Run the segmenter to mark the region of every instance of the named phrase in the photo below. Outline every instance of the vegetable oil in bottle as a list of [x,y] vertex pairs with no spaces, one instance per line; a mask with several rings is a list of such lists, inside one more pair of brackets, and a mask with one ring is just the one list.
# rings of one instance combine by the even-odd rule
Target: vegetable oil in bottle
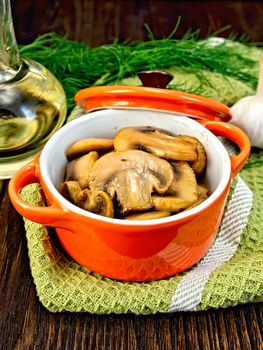
[[60,83],[51,72],[40,64],[32,60],[21,58],[19,54],[14,33],[9,0],[0,0],[0,179],[9,178],[22,166],[37,155],[50,137],[64,122],[66,115],[66,99],[64,91]]

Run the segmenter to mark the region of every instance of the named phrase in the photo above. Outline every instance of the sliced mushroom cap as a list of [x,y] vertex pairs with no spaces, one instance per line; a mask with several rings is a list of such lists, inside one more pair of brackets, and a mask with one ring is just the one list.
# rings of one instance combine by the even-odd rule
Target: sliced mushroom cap
[[165,194],[174,196],[191,201],[196,200],[198,195],[197,190],[197,184],[196,177],[190,165],[186,162],[181,162],[171,161],[170,163],[172,167],[174,174],[174,178],[171,185]]
[[88,138],[86,139],[82,139],[76,142],[69,147],[66,152],[66,155],[69,160],[71,160],[81,156],[91,151],[109,151],[113,150],[113,140],[109,139],[93,138]]
[[206,156],[206,152],[203,146],[199,140],[197,138],[185,135],[181,135],[177,137],[189,142],[196,146],[197,154],[197,159],[194,161],[190,162],[190,164],[194,171],[196,175],[198,175],[202,173],[206,165],[206,161],[207,157]]
[[140,210],[145,210],[152,207],[151,193],[155,190],[157,193],[162,194],[170,187],[174,177],[173,170],[170,164],[165,160],[145,152],[137,150],[122,152],[111,152],[103,156],[96,161],[90,172],[89,179],[89,187],[93,189],[106,191],[113,199],[116,194],[120,207],[120,212],[123,213]]
[[114,197],[115,191],[116,193],[118,202],[120,203],[120,213],[130,212],[136,210],[145,210],[151,208],[152,204],[151,193],[153,189],[153,184],[148,178],[149,174],[147,172],[144,174],[139,174],[136,169],[126,169],[117,173],[114,178],[111,182],[108,190],[110,195]]
[[120,130],[115,137],[114,142],[114,149],[117,151],[125,151],[134,149],[138,149],[146,151],[155,155],[159,157],[167,159],[189,161],[193,161],[197,159],[196,145],[192,143],[177,136],[173,136],[161,131],[148,128],[127,127]]
[[132,214],[125,216],[124,220],[149,220],[161,218],[170,216],[172,212],[168,211],[161,211],[156,210],[152,211],[143,213],[138,213]]
[[95,150],[76,159],[69,162],[66,167],[66,172],[65,181],[78,181],[79,184],[82,190],[88,187],[88,176],[91,169],[94,163],[98,158],[98,154]]
[[97,214],[109,217],[113,217],[114,213],[112,201],[108,194],[103,191],[89,190],[88,189],[82,190],[81,189],[77,181],[68,181],[61,184],[59,191],[65,198],[74,204],[83,209]]
[[174,172],[174,179],[171,185],[167,191],[164,196],[159,196],[153,195],[152,198],[154,205],[155,209],[162,210],[167,210],[177,212],[185,209],[197,201],[198,197],[197,188],[197,184],[195,175],[192,169],[187,162],[176,162],[174,161],[169,163],[171,164]]
[[197,185],[198,199],[196,202],[189,206],[186,210],[192,209],[193,208],[200,204],[208,198],[208,189],[200,185]]

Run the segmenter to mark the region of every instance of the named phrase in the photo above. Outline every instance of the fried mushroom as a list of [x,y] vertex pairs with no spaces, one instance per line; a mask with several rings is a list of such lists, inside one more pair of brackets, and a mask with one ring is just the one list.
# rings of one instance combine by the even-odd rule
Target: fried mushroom
[[200,199],[204,199],[204,200],[208,198],[208,189],[205,187],[199,184],[197,186],[198,198]]
[[75,204],[77,203],[78,199],[78,195],[81,191],[81,189],[79,183],[76,181],[68,181],[64,182],[60,185],[59,190],[60,194],[69,201]]
[[98,158],[98,153],[95,151],[93,151],[69,162],[66,167],[65,176],[65,181],[78,181],[79,184],[82,190],[88,187],[88,176],[91,169],[93,165]]
[[109,151],[113,150],[113,140],[111,139],[97,138],[88,138],[86,139],[82,139],[76,142],[69,147],[66,152],[66,155],[69,160],[71,160],[86,154],[91,151]]
[[72,203],[81,208],[90,212],[109,217],[113,217],[114,213],[113,204],[111,199],[108,194],[103,191],[90,190],[86,189],[82,191],[79,184],[77,181],[66,181],[61,184],[59,191],[64,197]]
[[171,212],[169,211],[163,211],[153,210],[155,211],[151,211],[143,213],[136,213],[128,215],[123,218],[126,220],[149,220],[161,218],[167,217],[171,215]]
[[162,194],[166,192],[172,183],[174,176],[172,166],[165,160],[145,152],[138,150],[131,150],[123,152],[111,152],[104,155],[95,162],[89,174],[89,185],[90,189],[98,190],[102,190],[108,193],[113,200],[116,196],[119,203],[120,213],[124,214],[133,211],[138,211],[150,209],[153,205],[151,195],[153,191]]
[[197,155],[197,159],[189,163],[192,168],[193,169],[195,174],[198,175],[202,173],[206,165],[206,152],[203,146],[200,141],[196,138],[191,136],[185,135],[184,135],[177,136],[183,140],[190,142],[194,145],[196,146]]
[[188,207],[197,201],[198,197],[197,188],[197,184],[195,175],[190,165],[186,162],[176,162],[174,161],[169,163],[171,164],[174,172],[174,178],[171,185],[167,191],[164,196],[160,196],[154,195],[152,197],[154,208],[158,210],[168,210],[174,212],[178,212]]
[[81,191],[78,196],[78,201],[77,205],[83,209],[103,216],[110,217],[112,218],[114,216],[114,212],[112,200],[106,192],[102,191],[90,190],[86,189],[82,191]]
[[125,151],[135,149],[143,150],[151,153],[156,156],[167,159],[187,161],[195,161],[197,157],[196,145],[194,143],[177,136],[173,136],[159,130],[155,130],[150,128],[128,127],[120,130],[117,134],[114,139],[114,149],[117,151]]
[[193,208],[205,201],[208,197],[208,189],[203,186],[199,185],[197,185],[198,198],[197,201],[187,208],[186,210],[192,209]]

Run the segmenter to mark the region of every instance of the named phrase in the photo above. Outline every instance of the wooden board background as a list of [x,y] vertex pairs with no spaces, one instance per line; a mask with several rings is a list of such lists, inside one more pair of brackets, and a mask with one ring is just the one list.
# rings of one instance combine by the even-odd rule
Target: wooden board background
[[140,40],[147,39],[148,34],[144,24],[146,23],[152,30],[156,38],[167,36],[173,31],[179,15],[182,19],[181,24],[177,32],[177,37],[181,37],[190,27],[194,30],[200,29],[202,38],[210,32],[214,32],[229,24],[231,28],[220,34],[227,37],[231,31],[240,34],[244,33],[254,42],[263,42],[263,1],[193,1],[153,0],[64,0],[11,0],[16,35],[19,43],[29,43],[38,35],[50,31],[54,31],[61,34],[67,34],[69,38],[84,42],[92,46],[110,43],[117,37],[122,41],[127,39],[134,40]]

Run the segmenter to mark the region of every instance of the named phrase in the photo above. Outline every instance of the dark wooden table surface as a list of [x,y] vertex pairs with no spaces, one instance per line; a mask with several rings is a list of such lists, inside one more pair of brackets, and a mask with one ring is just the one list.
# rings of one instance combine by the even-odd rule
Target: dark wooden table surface
[[191,350],[202,349],[228,349],[232,350],[263,349],[262,335],[263,313],[262,304],[251,304],[220,310],[213,310],[197,313],[188,313],[160,314],[148,316],[124,315],[101,315],[60,313],[54,314],[46,310],[38,300],[30,271],[23,221],[19,214],[14,210],[7,194],[7,181],[5,181],[0,203],[0,281],[1,288],[0,301],[1,320],[0,325],[0,350],[22,349],[28,350],[33,349],[73,349],[124,350],[187,349]]
[[183,1],[177,0],[56,0],[11,0],[14,23],[18,43],[30,43],[36,36],[50,31],[54,31],[62,35],[67,34],[69,38],[95,46],[110,43],[117,38],[121,40],[148,40],[149,33],[144,25],[147,24],[156,38],[167,37],[173,30],[179,17],[181,17],[181,23],[176,33],[176,37],[179,38],[189,30],[200,30],[200,37],[206,37],[208,33],[214,33],[224,28],[220,35],[228,37],[231,31],[239,35],[245,34],[253,42],[263,42],[262,24],[263,16],[263,1],[212,0],[204,0],[200,1],[192,0]]

